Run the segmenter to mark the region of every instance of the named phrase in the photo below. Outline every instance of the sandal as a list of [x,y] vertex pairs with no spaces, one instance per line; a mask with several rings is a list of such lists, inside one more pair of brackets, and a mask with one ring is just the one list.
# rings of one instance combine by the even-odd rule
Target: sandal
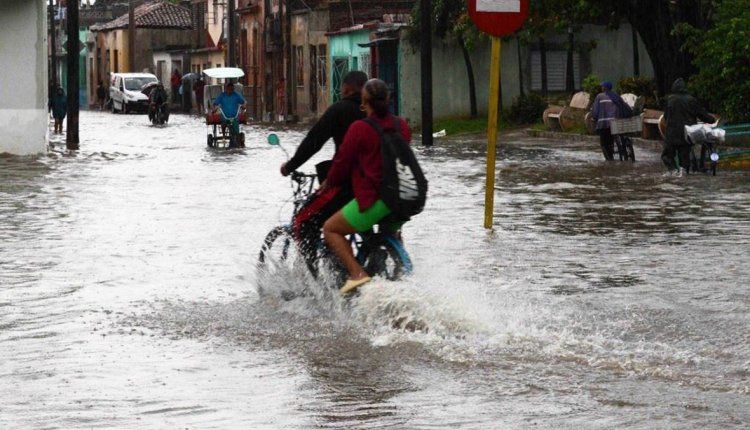
[[371,277],[367,276],[357,280],[348,279],[344,285],[339,291],[342,296],[345,296],[354,291],[371,280]]

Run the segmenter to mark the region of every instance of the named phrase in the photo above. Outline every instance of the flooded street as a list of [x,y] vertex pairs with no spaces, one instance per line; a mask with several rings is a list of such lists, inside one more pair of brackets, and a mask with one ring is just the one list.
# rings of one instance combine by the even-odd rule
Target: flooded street
[[[404,241],[414,263],[414,275],[397,283],[375,279],[349,304],[330,293],[287,301],[259,293],[255,264],[265,234],[291,214],[289,179],[278,174],[285,153],[265,143],[269,129],[247,126],[246,149],[229,151],[206,149],[206,127],[201,119],[174,115],[166,128],[150,127],[145,116],[81,112],[81,151],[69,155],[59,140],[47,155],[36,158],[0,157],[0,429],[164,428],[169,429],[654,429],[738,429],[750,425],[750,171],[719,170],[717,177],[662,178],[658,150],[636,146],[636,164],[605,163],[597,145],[528,138],[520,132],[502,136],[496,188],[494,233],[483,228],[485,142],[481,139],[438,140],[432,151],[417,150],[431,187],[425,211],[404,227]],[[303,136],[302,131],[277,131],[290,153]],[[392,327],[396,319],[419,321],[429,329],[413,332]],[[273,280],[278,286],[311,281],[290,276]],[[314,161],[331,157],[331,144]]]

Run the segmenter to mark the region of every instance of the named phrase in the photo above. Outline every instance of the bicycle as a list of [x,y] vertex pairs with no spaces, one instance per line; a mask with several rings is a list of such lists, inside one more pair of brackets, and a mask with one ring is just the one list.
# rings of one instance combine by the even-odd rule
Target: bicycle
[[[298,172],[291,172],[293,212],[290,222],[273,228],[266,235],[258,257],[257,271],[268,277],[282,276],[286,272],[294,272],[296,268],[302,267],[316,280],[323,280],[325,274],[332,274],[331,287],[337,287],[343,283],[347,274],[334,255],[326,246],[322,236],[311,242],[317,245],[303,253],[300,242],[295,236],[293,228],[295,217],[314,195],[314,186],[317,175]],[[361,233],[350,235],[349,240],[358,261],[371,276],[378,276],[393,281],[411,273],[412,269],[411,259],[396,235],[379,229]],[[282,290],[282,298],[290,300],[299,295],[303,295],[308,292],[305,287],[299,294]],[[273,145],[279,145],[277,136],[271,135],[268,142]]]
[[244,132],[236,133],[232,125],[235,120],[240,124],[247,124],[247,116],[244,108],[238,109],[234,117],[226,117],[219,106],[213,111],[206,114],[206,126],[212,130],[207,133],[207,146],[213,148],[245,148],[245,136]]
[[[695,125],[685,126],[686,134],[686,140],[691,144],[690,153],[690,169],[694,172],[706,172],[710,171],[713,176],[716,176],[717,165],[719,158],[718,149],[718,145],[723,142],[727,133],[726,129],[741,128],[737,126],[725,126],[721,128],[717,127],[718,121],[718,117],[716,122],[712,124],[707,124],[699,123]],[[708,160],[710,167],[705,167]],[[696,154],[699,147],[699,155]]]
[[622,135],[616,135],[614,137],[616,149],[620,161],[628,161],[635,162],[635,156],[632,141],[628,136]]
[[615,119],[611,120],[610,125],[611,133],[614,138],[615,148],[620,161],[635,161],[635,156],[632,141],[628,135],[630,133],[636,133],[641,131],[642,127],[641,115],[637,115],[629,118]]

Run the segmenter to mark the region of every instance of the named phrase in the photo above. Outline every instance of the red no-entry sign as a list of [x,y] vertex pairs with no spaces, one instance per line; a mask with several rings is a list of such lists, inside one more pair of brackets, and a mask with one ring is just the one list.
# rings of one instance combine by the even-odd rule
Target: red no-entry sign
[[473,22],[480,30],[492,36],[490,79],[489,90],[488,124],[487,133],[488,140],[487,155],[487,171],[485,193],[485,228],[491,229],[493,225],[493,214],[494,208],[496,149],[498,122],[498,104],[500,89],[501,37],[512,33],[522,26],[528,14],[529,0],[469,0],[469,15]]
[[528,14],[529,4],[529,0],[469,0],[469,14],[471,19],[480,30],[493,36],[500,37],[510,34],[519,29],[523,24]]

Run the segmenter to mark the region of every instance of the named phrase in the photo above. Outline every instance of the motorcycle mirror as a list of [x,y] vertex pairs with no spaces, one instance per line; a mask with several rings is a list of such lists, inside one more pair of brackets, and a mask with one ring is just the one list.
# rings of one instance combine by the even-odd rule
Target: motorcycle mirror
[[272,133],[268,135],[267,140],[268,143],[273,146],[277,146],[282,149],[282,150],[285,154],[288,160],[289,156],[289,155],[284,147],[280,145],[280,140],[277,134],[273,133]]

